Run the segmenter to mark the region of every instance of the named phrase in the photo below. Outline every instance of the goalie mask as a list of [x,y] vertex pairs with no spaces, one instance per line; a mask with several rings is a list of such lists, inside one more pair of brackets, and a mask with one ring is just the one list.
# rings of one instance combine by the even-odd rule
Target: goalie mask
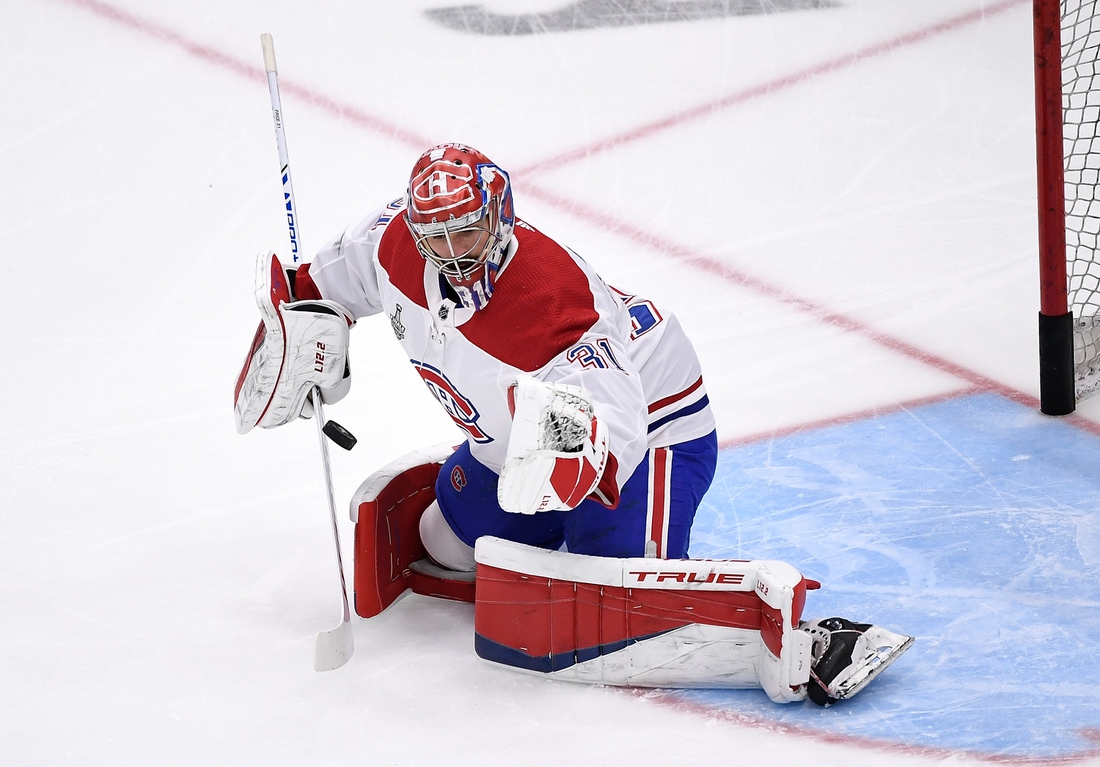
[[480,311],[492,296],[495,280],[514,229],[514,215],[510,182],[507,174],[476,149],[460,144],[442,144],[424,153],[415,164],[409,182],[405,219],[421,255],[438,269],[454,290],[465,307]]

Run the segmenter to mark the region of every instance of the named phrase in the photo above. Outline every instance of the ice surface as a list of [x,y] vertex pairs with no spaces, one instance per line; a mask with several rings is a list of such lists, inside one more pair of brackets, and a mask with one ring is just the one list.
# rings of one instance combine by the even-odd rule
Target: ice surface
[[917,636],[915,646],[860,695],[845,704],[842,716],[810,706],[775,708],[755,696],[736,693],[689,693],[683,699],[797,726],[928,748],[956,749],[1006,757],[1065,757],[1096,750],[1099,730],[1094,691],[1100,683],[1100,576],[1092,547],[1100,476],[1087,469],[1100,463],[1100,438],[988,393],[758,442],[722,453],[718,481],[706,498],[693,529],[692,556],[729,558],[766,557],[799,563],[806,576],[821,581],[824,589],[809,596],[806,614],[812,617],[844,616]]
[[[851,765],[942,763],[953,756],[1088,760],[1086,700],[1096,683],[1094,625],[1098,530],[1092,438],[1068,421],[1054,437],[998,451],[1002,434],[1048,434],[1022,402],[1037,394],[1035,323],[1037,304],[1030,12],[1025,1],[985,5],[975,0],[850,0],[830,8],[489,37],[448,29],[423,14],[445,2],[8,0],[0,40],[0,199],[5,231],[4,392],[8,406],[0,450],[0,758],[4,764],[593,764],[774,760]],[[251,267],[256,250],[286,250],[276,156],[258,36],[274,34],[304,246],[314,249],[365,211],[400,194],[413,159],[432,141],[467,140],[513,171],[520,215],[585,254],[611,282],[676,311],[698,347],[725,443],[723,492],[735,500],[759,492],[758,511],[789,502],[799,483],[837,503],[833,521],[815,512],[735,516],[709,500],[695,542],[714,551],[770,546],[827,582],[816,603],[920,634],[917,645],[845,711],[756,706],[750,697],[707,702],[547,683],[494,668],[473,656],[470,608],[410,596],[376,620],[355,623],[356,656],[338,672],[311,670],[313,636],[337,623],[340,606],[312,423],[238,437],[233,428],[229,393],[255,326]],[[361,322],[352,337],[353,393],[330,412],[361,439],[355,452],[332,455],[338,499],[394,456],[456,436],[380,323]],[[972,462],[899,463],[884,473],[857,450],[868,429],[913,436],[917,406],[989,384],[999,395],[928,406],[933,410],[987,402],[946,441]],[[768,449],[834,439],[834,447],[795,467],[766,459]],[[496,15],[553,13],[569,0],[494,0],[483,7]],[[1017,487],[978,483],[984,456],[1019,472]],[[877,525],[899,497],[924,526]],[[987,564],[951,537],[957,531],[992,542]],[[1043,485],[1035,466],[1057,468],[1058,487]],[[990,676],[998,652],[1007,658],[1003,676]],[[1100,421],[1100,403],[1088,402],[1083,416]]]

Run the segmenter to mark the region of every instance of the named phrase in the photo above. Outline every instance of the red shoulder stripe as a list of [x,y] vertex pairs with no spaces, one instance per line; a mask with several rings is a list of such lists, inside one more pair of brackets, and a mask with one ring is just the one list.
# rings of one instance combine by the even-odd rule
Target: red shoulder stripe
[[487,305],[458,328],[469,341],[501,361],[527,372],[538,369],[577,342],[597,321],[598,317],[587,276],[563,247],[534,229],[518,226],[514,230],[519,247],[496,282],[493,295]]
[[421,256],[409,231],[403,220],[395,219],[386,229],[379,244],[378,257],[379,263],[386,272],[391,283],[403,294],[423,308],[427,309],[428,305],[424,287],[424,273],[427,266],[425,259]]

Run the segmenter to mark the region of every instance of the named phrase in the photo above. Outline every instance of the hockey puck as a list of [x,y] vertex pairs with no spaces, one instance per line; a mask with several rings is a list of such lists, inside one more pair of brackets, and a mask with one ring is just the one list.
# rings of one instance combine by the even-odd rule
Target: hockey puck
[[332,420],[328,420],[323,427],[323,433],[336,444],[342,448],[349,451],[356,445],[357,441],[356,437],[349,432],[346,428]]

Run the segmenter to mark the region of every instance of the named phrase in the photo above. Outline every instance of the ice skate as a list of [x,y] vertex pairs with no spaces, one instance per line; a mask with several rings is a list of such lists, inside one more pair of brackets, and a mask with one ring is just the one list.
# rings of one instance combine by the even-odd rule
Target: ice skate
[[825,706],[857,694],[911,646],[914,641],[913,637],[895,633],[871,624],[856,623],[835,617],[805,622],[799,627],[813,637],[813,659],[807,691],[810,699],[818,705]]

